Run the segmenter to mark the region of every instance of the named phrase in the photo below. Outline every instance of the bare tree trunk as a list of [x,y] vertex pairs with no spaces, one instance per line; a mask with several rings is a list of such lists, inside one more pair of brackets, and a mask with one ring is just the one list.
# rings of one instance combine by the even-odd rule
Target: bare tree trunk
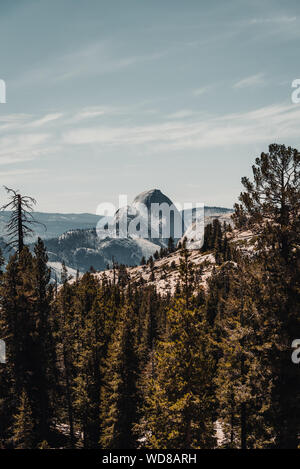
[[18,194],[17,199],[18,220],[18,252],[20,253],[22,250],[24,246],[24,236],[23,231],[22,212],[22,203],[21,196],[22,195]]
[[71,395],[70,388],[69,371],[67,358],[66,354],[65,347],[63,347],[63,356],[65,372],[66,386],[66,392],[68,411],[70,434],[71,447],[74,448],[75,444],[74,428],[73,413],[73,409]]
[[247,441],[246,422],[246,405],[247,404],[243,403],[241,405],[241,449],[247,449]]

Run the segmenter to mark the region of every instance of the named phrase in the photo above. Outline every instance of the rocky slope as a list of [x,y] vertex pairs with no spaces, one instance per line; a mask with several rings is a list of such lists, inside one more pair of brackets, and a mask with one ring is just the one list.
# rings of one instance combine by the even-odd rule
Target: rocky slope
[[[179,251],[177,251],[161,259],[155,260],[153,269],[151,269],[149,265],[130,267],[126,269],[131,282],[141,282],[141,280],[149,285],[155,285],[158,291],[161,295],[174,294],[179,278],[178,268],[180,256]],[[190,261],[195,265],[196,275],[198,274],[199,281],[198,285],[202,285],[205,289],[207,285],[207,279],[211,276],[213,268],[215,265],[215,259],[213,253],[202,253],[199,251],[193,250],[191,253]],[[114,273],[112,269],[109,269],[102,272],[98,272],[94,275],[101,281],[105,276],[109,281],[113,282],[114,277]]]
[[[179,281],[179,276],[178,267],[180,260],[180,253],[178,250],[165,257],[154,261],[153,269],[149,264],[130,267],[126,268],[131,282],[144,282],[148,285],[155,285],[158,291],[161,295],[174,294],[177,285]],[[197,280],[197,285],[202,287],[206,290],[208,284],[208,280],[211,276],[214,270],[216,271],[221,268],[216,263],[214,253],[210,252],[203,253],[199,250],[191,250],[190,260],[193,264]],[[256,244],[256,238],[250,230],[246,231],[234,229],[227,233],[227,238],[230,243],[245,254],[252,255],[254,249]],[[95,276],[101,281],[105,277],[109,282],[117,281],[118,274],[114,275],[114,272],[111,268],[104,271],[95,273]]]

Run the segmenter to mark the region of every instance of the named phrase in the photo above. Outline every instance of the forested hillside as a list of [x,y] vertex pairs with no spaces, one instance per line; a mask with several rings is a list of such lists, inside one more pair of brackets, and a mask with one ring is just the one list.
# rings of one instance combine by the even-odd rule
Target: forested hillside
[[[17,249],[0,275],[0,337],[6,343],[6,363],[0,363],[0,442],[2,448],[95,448],[116,449],[139,448],[174,449],[199,448],[297,448],[299,443],[300,401],[300,369],[291,361],[293,339],[300,338],[299,302],[300,295],[300,155],[296,149],[274,144],[254,162],[252,179],[242,178],[244,188],[233,216],[236,231],[250,231],[253,242],[251,249],[242,249],[243,243],[233,242],[231,226],[216,222],[207,226],[201,256],[210,254],[214,260],[204,289],[202,278],[206,267],[192,262],[194,256],[183,242],[147,261],[152,279],[131,278],[125,266],[116,266],[111,275],[88,272],[72,281],[63,267],[61,287],[50,282],[47,254],[42,240],[38,239],[33,254],[25,244],[23,228],[27,226],[26,210],[12,222],[11,239]],[[174,290],[164,294],[156,287],[154,266],[176,249],[177,262],[171,265],[177,278]],[[22,200],[21,196],[14,201],[16,210],[21,208]]]

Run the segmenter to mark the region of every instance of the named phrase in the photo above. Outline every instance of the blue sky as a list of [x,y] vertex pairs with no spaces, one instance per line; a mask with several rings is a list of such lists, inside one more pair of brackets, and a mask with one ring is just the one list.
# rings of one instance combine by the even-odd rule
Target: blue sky
[[175,202],[203,202],[208,205],[232,206],[241,189],[240,177],[249,174],[254,159],[273,141],[299,147],[300,105],[291,103],[292,81],[299,77],[300,1],[256,1],[230,0],[226,1],[174,0],[91,0],[87,2],[75,0],[1,0],[0,33],[0,78],[7,82],[7,104],[0,104],[0,183],[16,188],[35,197],[40,211],[69,212],[94,212],[100,202],[116,202],[119,194],[128,194],[129,200],[142,191],[158,187]]

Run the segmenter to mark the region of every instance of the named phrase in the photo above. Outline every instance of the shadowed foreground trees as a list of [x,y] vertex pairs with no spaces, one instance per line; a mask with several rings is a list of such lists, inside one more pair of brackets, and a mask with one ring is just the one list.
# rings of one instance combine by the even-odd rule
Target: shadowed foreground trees
[[268,153],[262,153],[253,166],[253,182],[246,178],[241,179],[246,190],[240,196],[241,204],[236,204],[235,220],[240,227],[249,227],[258,233],[258,258],[264,269],[265,293],[266,297],[263,306],[267,311],[269,317],[273,316],[277,334],[276,344],[278,352],[277,358],[270,356],[270,364],[275,383],[272,397],[274,404],[274,421],[277,422],[276,443],[279,447],[297,447],[300,417],[299,410],[299,402],[300,376],[290,358],[290,349],[292,341],[300,334],[299,306],[300,302],[300,157],[298,150],[283,145],[271,144]]
[[5,402],[10,410],[7,425],[11,427],[11,419],[21,404],[19,400],[24,393],[31,409],[33,428],[32,440],[36,442],[45,440],[49,437],[50,423],[52,416],[50,397],[55,371],[56,362],[50,317],[50,307],[52,296],[52,290],[49,284],[49,271],[46,263],[47,258],[43,244],[40,239],[36,245],[34,257],[25,246],[19,255],[14,254],[11,258],[1,279],[1,335],[6,344],[7,358],[6,366],[2,367],[8,387]]

